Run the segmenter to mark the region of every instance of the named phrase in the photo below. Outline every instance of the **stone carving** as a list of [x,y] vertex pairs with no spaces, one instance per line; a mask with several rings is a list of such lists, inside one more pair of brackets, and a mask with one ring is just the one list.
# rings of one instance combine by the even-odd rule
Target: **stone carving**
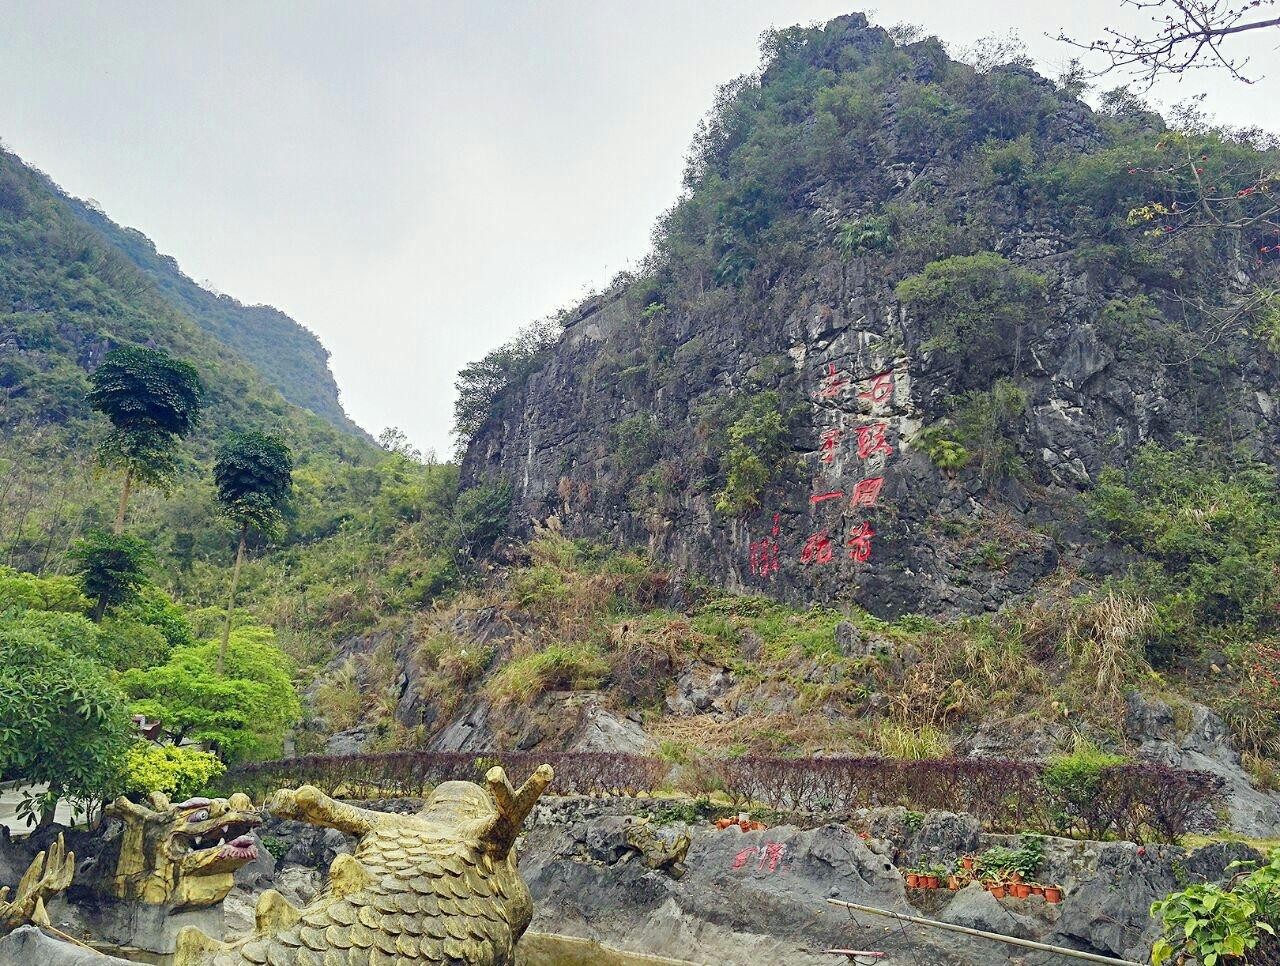
[[486,774],[487,791],[470,782],[450,781],[437,786],[419,813],[408,815],[371,811],[335,801],[310,785],[278,793],[271,807],[273,814],[346,831],[360,838],[353,855],[339,855],[330,868],[328,887],[308,906],[297,909],[272,889],[258,900],[254,933],[231,943],[218,942],[194,927],[180,933],[175,956],[175,966],[242,966],[246,964],[358,964],[362,966],[407,962],[488,964],[492,966],[513,963],[515,945],[532,918],[532,899],[518,872],[513,847],[523,822],[554,775],[550,766],[543,765],[516,791],[499,766]]
[[638,853],[644,866],[650,869],[664,871],[675,879],[682,878],[686,871],[685,860],[692,839],[686,834],[679,834],[673,844],[663,837],[646,821],[628,823],[624,831],[624,838],[627,844]]
[[114,874],[101,886],[119,899],[169,907],[170,911],[207,907],[221,902],[232,888],[234,870],[257,857],[257,844],[250,834],[262,821],[247,795],[236,793],[225,799],[192,798],[173,805],[163,793],[153,792],[149,797],[150,806],[136,804],[123,797],[108,806],[105,813],[122,821],[124,827]]
[[21,878],[10,901],[10,887],[0,887],[0,936],[27,924],[49,926],[50,922],[45,907],[45,901],[64,891],[71,883],[75,866],[75,854],[66,850],[63,836],[59,835],[58,839],[46,850],[37,855]]

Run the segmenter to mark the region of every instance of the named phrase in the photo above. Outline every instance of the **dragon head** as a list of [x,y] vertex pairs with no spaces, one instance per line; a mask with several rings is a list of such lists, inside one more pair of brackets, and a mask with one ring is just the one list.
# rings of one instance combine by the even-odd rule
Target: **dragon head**
[[236,793],[227,798],[191,798],[173,805],[162,793],[151,793],[149,805],[140,805],[120,797],[107,810],[107,814],[120,819],[125,825],[111,890],[119,898],[169,906],[172,910],[209,906],[221,901],[233,886],[233,872],[259,855],[256,841],[250,833],[263,821],[246,794]]

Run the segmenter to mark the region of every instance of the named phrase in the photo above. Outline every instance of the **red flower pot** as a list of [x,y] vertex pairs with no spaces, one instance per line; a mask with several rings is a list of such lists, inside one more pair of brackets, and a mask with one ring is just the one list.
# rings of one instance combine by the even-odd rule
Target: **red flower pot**
[[1062,890],[1057,887],[1046,886],[1044,890],[1044,896],[1047,903],[1059,903],[1062,899]]

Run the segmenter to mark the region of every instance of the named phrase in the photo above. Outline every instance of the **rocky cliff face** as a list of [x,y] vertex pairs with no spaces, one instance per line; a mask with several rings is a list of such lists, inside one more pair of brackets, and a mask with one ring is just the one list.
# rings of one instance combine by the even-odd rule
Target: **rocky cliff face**
[[1094,539],[1078,500],[1102,471],[1148,441],[1170,442],[1180,434],[1230,441],[1270,458],[1276,439],[1276,361],[1227,310],[1273,266],[1253,255],[1259,239],[1130,226],[1125,214],[1155,190],[1137,152],[1161,150],[1162,124],[1129,103],[1097,116],[1070,92],[1016,64],[979,71],[949,60],[934,40],[901,47],[858,15],[813,30],[785,32],[770,42],[762,75],[734,86],[694,149],[687,195],[664,221],[651,262],[573,312],[559,341],[530,377],[504,388],[465,455],[464,480],[507,479],[514,487],[513,525],[556,515],[569,533],[636,545],[729,587],[798,601],[855,602],[877,614],[981,612],[1024,593],[1066,559],[1085,569],[1111,570],[1117,560]]

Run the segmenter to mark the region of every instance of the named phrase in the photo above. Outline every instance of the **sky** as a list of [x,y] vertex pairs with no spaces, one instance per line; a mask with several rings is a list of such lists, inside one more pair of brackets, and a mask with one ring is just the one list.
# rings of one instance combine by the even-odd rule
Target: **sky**
[[[96,200],[115,221],[140,229],[198,281],[247,303],[275,304],[324,341],[349,414],[372,433],[397,425],[419,446],[448,456],[455,373],[531,322],[573,303],[646,255],[653,223],[678,195],[686,148],[718,85],[756,67],[760,32],[864,9],[879,24],[917,23],[959,52],[980,38],[1017,32],[1046,74],[1056,75],[1072,55],[1054,36],[1096,37],[1104,25],[1142,22],[1116,0],[1042,2],[899,0],[879,12],[844,0],[698,0],[694,2],[599,0],[429,0],[152,2],[145,0],[5,0],[0,43],[0,141],[75,195]],[[1205,107],[1224,123],[1280,128],[1280,31],[1240,39],[1263,79],[1250,87],[1204,71],[1154,92],[1166,104],[1206,91]]]

